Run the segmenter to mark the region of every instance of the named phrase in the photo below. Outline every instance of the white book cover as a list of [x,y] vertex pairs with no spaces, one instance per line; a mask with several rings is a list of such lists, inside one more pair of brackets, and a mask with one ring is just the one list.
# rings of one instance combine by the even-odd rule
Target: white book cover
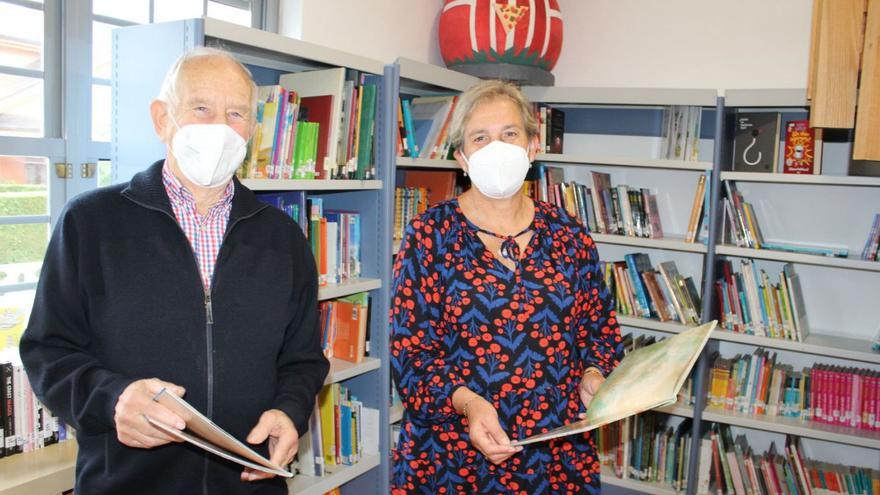
[[[330,122],[339,124],[342,120],[343,90],[345,83],[346,68],[331,68],[318,70],[284,74],[279,77],[279,84],[287,89],[296,91],[299,97],[332,96]],[[327,157],[338,157],[337,148],[339,144],[339,134],[340,130],[338,126],[332,126],[328,134],[326,151]],[[326,169],[328,178],[331,171]],[[324,156],[317,159],[323,160]]]

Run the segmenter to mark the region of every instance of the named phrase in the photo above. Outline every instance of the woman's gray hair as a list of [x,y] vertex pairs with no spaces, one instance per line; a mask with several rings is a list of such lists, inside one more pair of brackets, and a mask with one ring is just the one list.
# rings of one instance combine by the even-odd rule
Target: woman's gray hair
[[177,109],[180,103],[179,94],[179,85],[181,73],[188,62],[196,58],[205,57],[219,57],[229,61],[239,68],[246,77],[250,85],[251,93],[250,101],[251,117],[252,122],[256,117],[258,92],[251,72],[229,52],[221,49],[203,46],[197,47],[182,54],[169,69],[164,79],[156,100],[164,102],[173,109]]
[[464,129],[474,108],[482,103],[499,98],[507,98],[516,106],[521,115],[527,136],[531,138],[538,135],[539,129],[530,103],[517,86],[513,84],[499,80],[485,80],[471,87],[461,94],[457,101],[451,120],[449,133],[451,144],[457,149],[461,150],[464,137]]

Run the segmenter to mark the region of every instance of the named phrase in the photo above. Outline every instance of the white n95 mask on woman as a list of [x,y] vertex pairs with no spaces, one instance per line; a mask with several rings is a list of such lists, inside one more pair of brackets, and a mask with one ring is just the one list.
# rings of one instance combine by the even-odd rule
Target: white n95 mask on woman
[[498,141],[493,141],[487,145],[471,154],[470,158],[464,157],[468,167],[468,174],[473,184],[481,193],[490,198],[497,199],[503,199],[508,198],[520,191],[529,168],[530,162],[527,150],[517,145]]
[[246,154],[247,142],[229,126],[224,124],[189,124],[178,128],[172,140],[172,151],[182,173],[191,181],[200,186],[209,188],[223,185],[230,179],[242,162]]

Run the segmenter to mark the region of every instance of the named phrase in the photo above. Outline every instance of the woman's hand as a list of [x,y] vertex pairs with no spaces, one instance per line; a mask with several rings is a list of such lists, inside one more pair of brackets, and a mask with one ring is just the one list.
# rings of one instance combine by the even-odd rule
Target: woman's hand
[[581,400],[585,408],[589,407],[589,405],[602,384],[605,380],[605,377],[595,368],[588,368],[583,374],[578,390]]
[[521,446],[514,447],[510,445],[510,441],[499,422],[497,412],[492,404],[481,397],[475,396],[469,400],[465,411],[468,422],[470,439],[473,446],[486,456],[494,464],[500,464],[522,450]]

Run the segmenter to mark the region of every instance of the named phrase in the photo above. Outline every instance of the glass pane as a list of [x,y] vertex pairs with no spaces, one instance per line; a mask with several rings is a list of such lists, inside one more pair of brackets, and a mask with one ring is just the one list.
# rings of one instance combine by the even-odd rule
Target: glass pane
[[[0,350],[9,347],[17,347],[21,336],[28,322],[35,294],[35,290],[4,292],[0,291]],[[2,289],[3,281],[0,281],[0,289]]]
[[218,19],[246,26],[251,27],[251,12],[248,10],[228,6],[217,2],[209,1],[207,9],[207,16]]
[[159,22],[195,18],[204,16],[203,7],[203,0],[154,0],[154,22]]
[[92,77],[110,79],[111,75],[112,35],[112,30],[118,26],[93,21],[92,46]]
[[0,3],[0,44],[0,64],[19,68],[42,69],[43,24],[43,11],[5,3]]
[[93,0],[93,10],[94,14],[120,19],[143,24],[149,23],[149,0],[128,0],[124,1],[114,0]]
[[49,160],[43,157],[6,156],[0,155],[0,217],[44,215],[49,215],[48,187],[49,179]]
[[[9,335],[16,335],[13,343],[17,343],[18,326],[29,313],[29,306],[33,298],[33,291],[21,291],[3,294],[3,285],[33,283],[37,281],[50,234],[49,223],[43,223],[0,225],[0,270],[0,347],[6,346]],[[0,156],[0,216],[7,217],[39,215],[48,215],[48,202],[49,160],[44,157]]]
[[112,162],[108,160],[99,160],[97,163],[97,186],[102,187],[107,186],[112,184]]
[[111,86],[92,84],[92,141],[110,141],[111,137]]
[[10,75],[0,73],[0,135],[27,137],[42,137],[44,133],[43,100],[43,79]]

